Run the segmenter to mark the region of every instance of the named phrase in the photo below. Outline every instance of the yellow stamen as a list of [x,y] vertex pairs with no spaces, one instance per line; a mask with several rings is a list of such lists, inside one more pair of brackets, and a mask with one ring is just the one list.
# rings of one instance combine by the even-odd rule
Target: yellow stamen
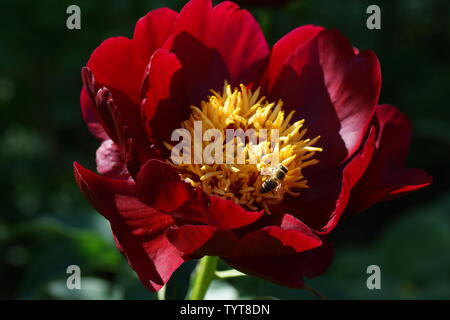
[[[212,94],[207,101],[201,102],[201,107],[191,106],[192,112],[188,120],[184,121],[181,126],[189,131],[194,138],[194,121],[201,121],[203,133],[209,129],[219,129],[223,138],[223,164],[206,165],[202,164],[171,164],[176,168],[183,180],[187,181],[194,187],[200,187],[208,194],[231,200],[252,210],[265,209],[266,213],[270,214],[269,206],[280,203],[286,193],[296,197],[300,195],[299,189],[308,188],[308,183],[302,173],[303,168],[316,164],[318,160],[312,158],[316,152],[321,152],[322,148],[314,146],[320,138],[319,136],[312,139],[304,139],[307,129],[303,128],[304,119],[290,124],[294,111],[285,116],[283,109],[283,102],[271,103],[267,101],[265,97],[260,97],[260,88],[253,92],[242,84],[236,89],[225,83],[222,93],[211,90]],[[279,137],[278,144],[278,161],[289,169],[279,188],[266,193],[261,193],[261,185],[272,176],[261,174],[274,166],[270,163],[275,151],[271,149],[271,129],[277,129]],[[260,138],[258,130],[267,129],[267,141],[258,145],[258,149],[251,148],[247,141],[242,141],[236,137],[227,143],[233,143],[236,150],[241,152],[240,156],[234,151],[231,157],[226,153],[226,129],[255,129],[256,135]],[[196,153],[193,140],[190,156],[193,160]],[[202,148],[206,147],[211,141],[202,141]],[[245,145],[241,150],[237,147],[241,142]],[[173,147],[166,142],[166,146],[170,151]],[[244,163],[239,163],[238,158],[244,159]],[[250,162],[252,155],[256,161]]]

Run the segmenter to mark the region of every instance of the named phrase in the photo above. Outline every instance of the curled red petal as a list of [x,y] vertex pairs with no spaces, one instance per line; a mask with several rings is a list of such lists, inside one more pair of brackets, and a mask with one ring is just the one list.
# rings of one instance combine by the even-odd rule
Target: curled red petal
[[405,164],[408,150],[412,134],[411,124],[405,115],[399,111],[396,107],[388,105],[382,105],[377,107],[373,122],[380,127],[376,143],[376,150],[370,165],[361,180],[355,187],[351,194],[351,199],[346,213],[352,214],[357,213],[367,208],[377,202],[394,198],[429,185],[432,181],[432,177],[422,170],[413,168],[407,168]]
[[171,275],[184,261],[180,256],[180,252],[168,241],[164,234],[165,230],[171,226],[173,221],[170,216],[162,214],[157,210],[146,205],[137,198],[136,186],[132,181],[111,179],[94,174],[77,163],[74,163],[74,175],[80,189],[91,204],[98,211],[109,221],[119,247],[123,252],[145,286],[154,291],[160,289],[169,279]]

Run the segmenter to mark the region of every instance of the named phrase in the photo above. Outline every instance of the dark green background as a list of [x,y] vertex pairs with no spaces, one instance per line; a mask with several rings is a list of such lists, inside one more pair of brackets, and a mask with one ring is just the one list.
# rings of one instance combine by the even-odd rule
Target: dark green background
[[[145,290],[114,246],[107,222],[88,205],[75,185],[72,173],[72,162],[76,160],[93,169],[97,142],[89,133],[81,119],[78,99],[81,85],[80,70],[95,47],[107,37],[120,35],[131,36],[135,22],[149,10],[163,6],[179,10],[185,1],[80,1],[19,1],[0,4],[0,271],[0,298],[29,299],[60,298],[131,298],[154,299],[155,295]],[[381,62],[383,77],[381,103],[395,104],[412,119],[414,132],[408,165],[425,169],[434,176],[435,183],[427,189],[388,203],[378,204],[363,214],[342,222],[333,235],[336,245],[334,264],[325,275],[307,282],[330,298],[397,299],[450,298],[450,189],[447,182],[450,177],[450,107],[448,101],[450,85],[450,1],[444,0],[362,1],[358,0],[330,1],[304,0],[271,7],[241,5],[251,10],[258,20],[271,44],[293,28],[310,23],[340,29],[357,48],[374,50]],[[270,296],[293,299],[315,298],[308,292],[281,288],[253,277],[214,283],[211,297],[241,297]],[[82,290],[68,291],[65,286],[67,265],[78,264],[82,270]],[[82,30],[66,30],[66,7],[71,4],[80,5],[82,13]],[[371,31],[366,28],[366,9],[369,4],[378,4],[382,11],[382,29]],[[382,273],[382,290],[367,290],[366,285],[366,267],[372,264],[380,265]],[[194,267],[192,263],[178,271],[169,290],[170,297],[181,297],[189,271]]]

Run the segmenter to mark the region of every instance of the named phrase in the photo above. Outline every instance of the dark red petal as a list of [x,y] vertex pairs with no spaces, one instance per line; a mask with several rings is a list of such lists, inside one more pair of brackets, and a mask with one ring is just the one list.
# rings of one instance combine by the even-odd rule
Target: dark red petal
[[223,2],[213,8],[210,0],[192,0],[183,8],[175,25],[173,38],[164,46],[176,54],[185,69],[185,75],[187,83],[187,91],[192,104],[197,104],[210,94],[210,89],[221,90],[225,79],[235,86],[241,83],[247,84],[256,80],[265,64],[269,53],[269,49],[263,34],[254,18],[246,10],[242,10],[235,4],[231,2]]
[[187,225],[167,230],[167,236],[169,241],[181,251],[187,254],[194,254],[198,256],[210,255],[231,258],[253,256],[269,256],[273,257],[290,255],[312,249],[321,245],[321,241],[307,226],[297,219],[289,215],[285,215],[280,226],[267,226],[262,229],[252,232],[240,239],[233,232],[212,226],[198,225]]
[[322,246],[304,252],[282,257],[255,257],[229,258],[223,259],[233,267],[245,273],[266,279],[280,285],[296,288],[302,288],[304,283],[303,280],[305,276],[309,278],[315,277],[325,272],[331,263],[333,254],[333,247],[331,243],[325,242]]
[[286,213],[283,218],[282,222],[280,226],[268,226],[248,234],[241,241],[241,245],[247,253],[247,255],[264,256],[284,256],[309,250],[321,245],[321,240],[311,230],[311,229],[298,219]]
[[167,282],[172,274],[184,260],[180,256],[180,252],[168,242],[164,234],[165,230],[172,225],[173,221],[171,217],[163,214],[156,210],[142,203],[137,197],[136,185],[131,181],[111,179],[99,176],[86,169],[77,163],[74,163],[74,172],[77,183],[80,189],[95,209],[108,219],[119,247],[126,256],[130,264],[137,273],[143,284],[151,290],[158,290]]
[[319,51],[321,54],[321,64],[323,68],[325,82],[332,102],[335,108],[341,124],[341,128],[340,133],[346,145],[349,157],[359,148],[369,126],[371,117],[378,102],[381,86],[381,72],[378,59],[372,51],[363,51],[355,55],[354,49],[345,37],[338,31],[324,31],[319,38]]
[[89,130],[95,137],[101,141],[109,139],[108,135],[104,129],[100,119],[95,108],[95,103],[89,95],[86,88],[83,88],[81,92],[80,99],[81,108],[82,112],[82,116]]
[[289,213],[295,216],[318,233],[329,233],[337,224],[341,216],[343,211],[346,207],[351,190],[361,177],[369,164],[375,148],[375,128],[372,127],[369,135],[362,149],[346,165],[337,168],[327,176],[323,176],[309,180],[310,189],[302,190],[300,197],[288,197],[284,199],[282,203],[271,210],[276,214]]
[[284,62],[279,75],[274,72],[269,76],[277,77],[269,94],[272,99],[284,99],[286,111],[297,110],[296,118],[304,118],[309,131],[309,137],[321,136],[319,143],[325,150],[318,155],[321,164],[315,167],[315,171],[333,168],[341,162],[350,157],[360,146],[362,140],[365,135],[379,95],[381,80],[381,75],[378,61],[372,52],[364,51],[356,55],[351,44],[337,31],[323,30],[309,41],[301,43],[297,48]]
[[351,200],[347,211],[349,214],[359,212],[367,208],[377,202],[400,196],[407,193],[424,187],[432,183],[432,177],[420,169],[411,169],[406,167],[405,163],[412,134],[411,124],[404,114],[399,111],[396,107],[388,105],[377,106],[374,118],[379,127],[379,132],[376,144],[376,151],[369,167],[359,183],[355,187],[351,194]]
[[188,117],[191,111],[185,93],[185,86],[180,63],[176,56],[163,49],[158,49],[151,59],[147,76],[148,88],[145,99],[141,107],[146,130],[148,135],[158,146],[162,152],[169,152],[162,142],[170,143],[172,132],[176,129],[180,127],[182,121]]
[[97,172],[104,176],[112,178],[121,179],[128,179],[130,176],[120,153],[120,148],[111,140],[109,139],[102,142],[101,146],[97,149],[96,156]]
[[142,199],[152,207],[165,212],[173,211],[181,207],[186,201],[190,200],[192,196],[189,185],[181,180],[179,175],[174,171],[171,165],[161,161],[152,159],[143,165],[137,177],[137,183]]
[[206,224],[206,219],[205,215],[206,211],[209,201],[209,196],[205,193],[199,188],[190,191],[190,199],[177,209],[176,209],[166,213],[170,214],[175,220],[176,218],[177,225],[188,224],[196,224],[200,223],[202,224]]
[[240,228],[255,222],[263,215],[263,210],[259,211],[248,211],[241,206],[237,204],[230,200],[226,200],[215,196],[210,196],[209,199],[210,202],[205,214],[206,219],[208,224],[216,227],[220,229],[227,230]]

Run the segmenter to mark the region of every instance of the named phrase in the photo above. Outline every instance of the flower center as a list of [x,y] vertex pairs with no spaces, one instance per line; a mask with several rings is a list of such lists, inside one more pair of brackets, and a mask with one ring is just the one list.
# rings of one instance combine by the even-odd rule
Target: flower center
[[[319,135],[313,139],[304,139],[307,129],[303,128],[304,120],[290,123],[295,111],[291,111],[286,117],[283,108],[283,102],[272,103],[260,96],[260,89],[253,91],[241,84],[239,88],[233,88],[225,82],[222,94],[211,89],[212,94],[207,100],[201,102],[201,107],[191,106],[192,112],[188,120],[182,122],[181,126],[194,138],[188,141],[189,150],[194,150],[186,155],[190,161],[179,162],[172,159],[171,163],[183,179],[194,187],[200,187],[208,194],[231,200],[252,210],[264,208],[266,213],[270,214],[270,206],[281,202],[286,194],[296,197],[300,195],[299,189],[308,188],[307,181],[302,173],[302,169],[320,162],[312,157],[323,149],[314,146],[320,137]],[[213,150],[215,161],[205,161],[205,152]],[[166,142],[166,147],[174,152],[174,147]],[[216,134],[207,134],[212,128]],[[196,139],[200,134],[201,140]],[[204,159],[203,163],[197,160]]]

